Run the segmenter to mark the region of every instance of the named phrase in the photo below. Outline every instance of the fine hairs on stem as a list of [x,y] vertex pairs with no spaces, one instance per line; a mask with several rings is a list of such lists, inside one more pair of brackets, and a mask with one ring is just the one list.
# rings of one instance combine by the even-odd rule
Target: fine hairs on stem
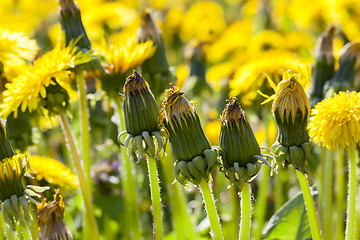
[[251,200],[251,188],[250,184],[246,183],[245,183],[241,192],[241,214],[240,227],[239,240],[248,239],[250,238],[251,220],[251,213],[252,209]]
[[200,181],[200,186],[206,210],[209,218],[211,230],[213,235],[213,238],[218,240],[223,239],[224,239],[223,236],[221,228],[220,220],[218,216],[212,193],[211,187],[210,187],[208,182],[204,180]]

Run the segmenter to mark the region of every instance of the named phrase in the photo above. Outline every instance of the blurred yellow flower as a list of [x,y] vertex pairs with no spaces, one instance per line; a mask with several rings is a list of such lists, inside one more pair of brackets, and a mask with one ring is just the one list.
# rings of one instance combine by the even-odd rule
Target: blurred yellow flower
[[251,20],[245,19],[247,20],[237,21],[231,24],[221,35],[217,40],[206,49],[205,48],[206,55],[209,61],[216,61],[220,60],[228,55],[238,48],[246,46],[251,36],[253,26]]
[[14,112],[14,116],[17,116],[18,109],[21,105],[21,111],[25,111],[27,109],[31,112],[36,109],[41,98],[46,98],[46,87],[57,84],[56,82],[61,86],[65,84],[69,79],[71,72],[70,70],[78,65],[88,62],[93,59],[91,51],[84,53],[80,51],[78,53],[74,41],[66,47],[65,48],[63,43],[59,43],[55,48],[34,61],[34,63],[24,68],[23,72],[9,83],[6,84],[6,91],[3,92],[3,101],[0,106],[0,114],[4,119],[12,112]]
[[219,120],[217,119],[215,120],[210,121],[207,123],[206,124],[204,129],[207,137],[211,145],[218,145],[219,141],[219,139],[221,128],[221,124]]
[[[262,87],[265,79],[265,74],[269,75],[274,80],[276,85],[280,80],[280,78],[284,71],[288,69],[293,73],[299,73],[307,69],[307,62],[299,58],[294,54],[287,51],[271,50],[269,51],[261,52],[239,68],[235,73],[233,78],[230,82],[230,88],[231,90],[230,95],[237,96],[241,96],[242,105],[249,105],[256,98],[256,91]],[[308,83],[303,87],[307,88]]]
[[39,156],[29,156],[28,158],[31,169],[28,171],[39,181],[44,180],[49,183],[54,185],[62,189],[69,190],[76,190],[78,187],[78,182],[76,177],[74,173],[66,166],[61,162],[51,158]]
[[182,21],[181,35],[183,39],[189,40],[187,39],[195,38],[201,41],[212,41],[226,28],[226,24],[223,18],[223,14],[222,9],[220,5],[214,2],[208,1],[202,1],[193,4],[187,12],[184,17]]
[[110,74],[122,74],[130,70],[132,70],[136,67],[140,65],[147,59],[151,57],[155,53],[155,48],[152,41],[150,40],[143,43],[137,43],[134,35],[121,39],[117,43],[108,46],[104,41],[100,47],[99,47],[101,52],[104,54],[109,64],[104,67],[109,71]]
[[348,146],[353,147],[360,142],[360,93],[354,91],[352,92],[347,91],[345,92],[340,92],[332,97],[324,100],[317,104],[311,112],[313,116],[310,118],[310,122],[308,126],[309,134],[314,142],[318,143],[327,148],[333,150],[339,148],[339,147],[344,148]]
[[39,51],[39,48],[35,40],[31,40],[26,36],[22,33],[16,32],[11,33],[8,30],[0,29],[0,62],[6,65],[19,65],[27,61],[31,61],[35,58]]

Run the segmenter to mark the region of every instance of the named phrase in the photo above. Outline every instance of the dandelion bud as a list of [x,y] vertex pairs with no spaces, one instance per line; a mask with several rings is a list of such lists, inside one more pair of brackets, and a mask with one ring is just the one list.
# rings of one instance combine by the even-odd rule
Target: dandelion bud
[[315,49],[315,54],[314,59],[315,57],[313,68],[311,79],[312,84],[309,93],[311,106],[314,106],[318,102],[322,100],[323,98],[324,85],[326,81],[330,80],[333,76],[335,69],[335,59],[333,55],[333,41],[335,28],[332,24],[318,39]]
[[39,236],[38,237],[39,240],[48,240],[63,239],[63,240],[74,239],[69,228],[64,222],[63,218],[65,213],[64,214],[65,208],[65,204],[63,201],[63,197],[60,195],[59,190],[56,190],[53,202],[46,203],[46,197],[42,203],[37,205],[38,210],[37,211],[37,216],[38,216],[37,220]]
[[198,96],[204,91],[211,91],[210,87],[206,81],[206,76],[205,72],[206,72],[205,54],[203,49],[204,43],[193,39],[185,49],[185,58],[189,61],[190,67],[190,71],[189,76],[185,81],[183,89],[192,96]]
[[151,40],[153,41],[156,48],[154,55],[142,63],[141,67],[142,73],[149,82],[154,94],[157,98],[163,93],[165,89],[173,79],[172,75],[169,70],[168,62],[166,57],[164,45],[162,39],[161,32],[159,28],[153,19],[148,9],[144,9],[141,13],[141,25],[137,32],[136,38],[139,43],[144,42]]
[[309,135],[307,130],[307,126],[310,110],[309,102],[305,92],[302,86],[295,76],[291,76],[290,79],[283,80],[278,84],[272,107],[272,111],[278,126],[278,134],[276,142],[272,146],[278,156],[278,162],[287,164],[291,163],[295,168],[303,172],[307,172],[307,162],[312,144],[309,140]]
[[173,153],[176,160],[175,167],[175,174],[178,181],[185,185],[188,180],[195,184],[199,184],[202,179],[208,180],[211,171],[217,162],[217,152],[212,150],[209,142],[204,133],[196,110],[192,103],[187,100],[183,95],[184,93],[178,90],[172,88],[168,90],[166,98],[163,100],[160,112],[160,122],[169,134],[169,138],[172,145]]
[[335,73],[331,80],[327,82],[324,88],[324,92],[326,97],[332,97],[336,93],[340,91],[353,90],[360,91],[360,42],[349,42],[340,50],[339,69]]
[[78,6],[75,1],[71,0],[60,0],[60,11],[59,11],[61,27],[65,33],[66,41],[67,46],[73,40],[77,39],[81,36],[76,45],[79,47],[79,50],[85,52],[91,50],[91,44],[84,27],[83,23],[82,23],[80,10]]
[[157,119],[158,119],[159,108],[152,93],[149,88],[148,84],[143,77],[134,70],[133,74],[127,78],[123,89],[125,98],[124,101],[124,113],[126,132],[120,134],[128,133],[124,143],[126,150],[130,146],[129,143],[132,142],[133,149],[137,151],[139,160],[143,158],[144,154],[147,153],[152,157],[156,156],[158,152],[160,152],[163,146],[163,140],[164,132],[159,129],[158,123]]
[[252,179],[260,171],[261,165],[258,161],[258,157],[261,155],[260,149],[253,132],[245,117],[245,113],[242,110],[236,97],[229,99],[221,117],[221,130],[219,142],[219,146],[222,150],[222,165],[225,175],[233,182],[238,182],[243,183]]
[[[59,9],[60,22],[62,29],[65,33],[66,46],[68,46],[72,41],[76,41],[77,50],[82,52],[86,52],[92,49],[91,43],[87,35],[86,31],[82,22],[80,10],[77,4],[74,0],[60,0],[60,11]],[[97,58],[95,58],[85,65],[92,70],[96,72],[100,71],[101,73],[105,71]]]

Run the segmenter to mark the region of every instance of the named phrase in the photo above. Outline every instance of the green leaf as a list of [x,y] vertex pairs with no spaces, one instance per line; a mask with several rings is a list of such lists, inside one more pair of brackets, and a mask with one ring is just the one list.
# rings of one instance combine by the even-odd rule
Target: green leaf
[[[291,199],[281,206],[281,208],[277,210],[271,218],[268,223],[265,227],[262,233],[265,239],[288,240],[296,240],[311,239],[311,235],[309,223],[302,192],[299,192],[295,197]],[[314,201],[318,198],[318,191],[313,189],[312,194]]]

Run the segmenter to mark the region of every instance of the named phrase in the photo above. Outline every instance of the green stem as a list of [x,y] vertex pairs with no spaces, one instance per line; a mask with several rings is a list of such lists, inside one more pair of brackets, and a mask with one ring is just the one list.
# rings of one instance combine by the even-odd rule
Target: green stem
[[89,120],[88,105],[86,97],[86,89],[85,80],[81,71],[77,71],[75,75],[76,75],[76,80],[78,85],[78,89],[80,101],[81,128],[81,132],[82,152],[82,156],[85,174],[85,178],[87,187],[87,191],[92,192],[91,187],[91,179],[90,170],[91,166],[90,157],[90,133]]
[[238,197],[239,187],[234,184],[230,186],[229,192],[230,192],[232,196],[231,195],[232,211],[232,225],[231,223],[232,232],[230,232],[230,238],[232,239],[236,239],[238,236],[239,228],[238,230],[239,224],[238,226],[239,218],[240,207],[239,204],[239,195]]
[[149,175],[150,183],[151,196],[153,213],[154,223],[153,225],[154,229],[154,239],[158,239],[161,240],[163,239],[163,235],[161,210],[161,206],[160,189],[158,178],[158,174],[156,166],[156,162],[154,158],[148,157],[147,159]]
[[[124,199],[128,206],[127,213],[129,219],[133,234],[134,239],[138,240],[142,238],[141,235],[140,220],[137,200],[136,187],[134,179],[133,168],[134,170],[133,162],[129,159],[126,150],[122,152],[122,157],[120,158],[121,164],[124,168],[122,179],[122,184],[124,192]],[[118,113],[120,118],[120,122],[121,130],[125,130],[125,124],[123,112],[120,101],[116,101]]]
[[203,197],[205,203],[205,207],[209,218],[211,230],[212,230],[213,238],[218,240],[223,239],[223,236],[221,228],[220,220],[218,216],[211,189],[209,185],[209,183],[204,180],[200,181],[200,186]]
[[285,201],[284,202],[283,192],[283,188],[282,175],[285,174],[283,169],[281,168],[278,169],[278,174],[277,174],[274,176],[275,180],[275,207],[276,211],[278,209],[282,206]]
[[322,238],[320,230],[319,222],[316,213],[316,211],[312,195],[306,178],[304,174],[297,170],[295,170],[297,174],[300,185],[302,190],[305,203],[309,220],[311,233],[314,240],[321,240]]
[[250,184],[245,183],[241,192],[241,218],[240,227],[239,240],[241,240],[250,239],[251,219],[251,189]]
[[[319,187],[319,196],[318,200],[320,204],[320,217],[321,221],[323,219],[324,211],[323,207],[325,187],[326,184],[325,179],[325,171],[326,159],[326,155],[327,151],[326,148],[321,147],[320,164],[319,178],[320,182]],[[326,209],[325,210],[326,212]]]
[[163,166],[169,195],[172,212],[172,217],[176,234],[176,239],[197,239],[197,236],[195,230],[188,212],[185,198],[184,194],[180,185],[175,179],[173,168],[173,162],[172,158],[171,151],[167,151],[167,155],[161,162]]
[[259,187],[259,191],[256,199],[257,199],[255,207],[254,216],[255,221],[256,219],[256,226],[254,223],[253,235],[255,240],[259,240],[262,239],[262,231],[264,224],[265,217],[267,205],[267,201],[268,187],[270,172],[270,168],[266,167],[265,167],[261,176],[261,181]]
[[332,151],[330,150],[326,150],[326,159],[323,166],[324,170],[324,174],[323,177],[324,181],[323,190],[323,196],[321,204],[322,209],[321,213],[322,219],[322,225],[323,235],[324,239],[328,239],[330,240],[333,238],[332,225],[332,207],[333,177],[333,164]]
[[355,212],[356,198],[356,167],[355,150],[355,146],[350,146],[352,147],[348,147],[348,150],[350,159],[349,166],[349,182],[348,187],[349,185],[348,196],[347,213],[346,230],[345,239],[347,240],[351,240],[355,239],[355,222],[356,216]]
[[94,209],[92,203],[92,198],[91,194],[88,190],[87,184],[85,178],[81,164],[80,157],[76,148],[76,144],[69,125],[68,121],[63,113],[59,113],[59,119],[61,123],[62,128],[66,137],[74,162],[75,167],[79,181],[80,185],[81,192],[85,206],[86,214],[87,221],[89,232],[88,236],[95,240],[99,239],[99,234],[97,225],[96,220],[94,214]]
[[336,208],[337,213],[336,230],[336,239],[344,239],[344,221],[343,216],[345,207],[344,196],[345,192],[344,185],[345,184],[344,177],[344,154],[342,150],[337,150],[337,155],[338,157],[336,161],[335,160],[336,166],[336,202],[337,210]]

